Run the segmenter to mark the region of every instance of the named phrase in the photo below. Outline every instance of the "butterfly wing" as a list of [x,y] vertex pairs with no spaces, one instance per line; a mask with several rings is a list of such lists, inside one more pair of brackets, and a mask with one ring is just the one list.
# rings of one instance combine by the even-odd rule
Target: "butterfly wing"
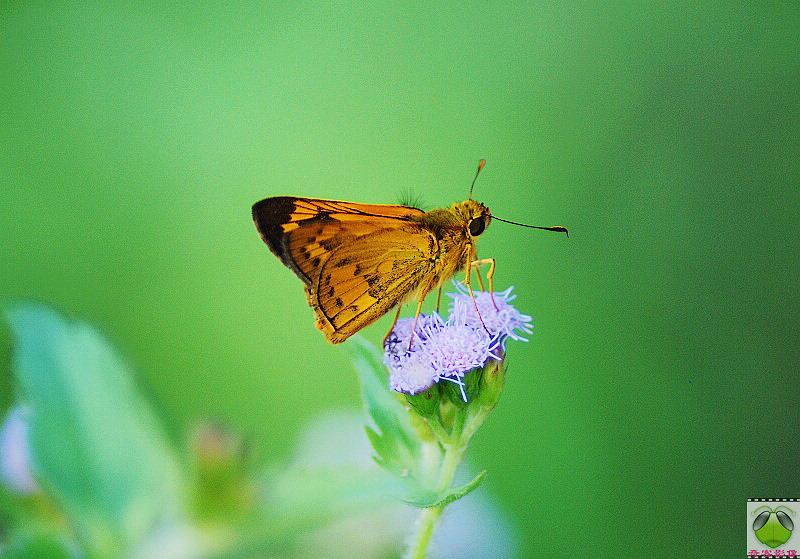
[[431,232],[421,226],[416,218],[423,214],[422,210],[406,206],[361,204],[327,200],[286,197],[276,197],[263,200],[253,205],[253,218],[259,233],[272,252],[305,283],[309,303],[317,315],[317,326],[331,343],[338,343],[377,319],[417,290],[421,281],[436,264],[437,240]]
[[438,245],[436,238],[431,232],[415,224],[403,227],[388,229],[356,239],[337,248],[323,264],[315,281],[306,288],[309,303],[317,315],[317,326],[331,343],[340,343],[354,333],[375,321],[397,304],[402,304],[411,298],[424,296],[431,287],[436,277]]
[[422,215],[422,210],[406,206],[365,204],[326,200],[291,197],[271,197],[256,203],[252,209],[254,222],[262,238],[272,252],[306,284],[310,285],[319,268],[334,249],[359,237],[388,229],[400,229],[410,221],[410,216]]

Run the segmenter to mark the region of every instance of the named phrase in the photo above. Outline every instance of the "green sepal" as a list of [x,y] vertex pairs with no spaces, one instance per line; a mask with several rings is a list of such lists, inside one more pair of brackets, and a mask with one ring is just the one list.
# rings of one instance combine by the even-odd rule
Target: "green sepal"
[[480,473],[469,483],[440,492],[430,491],[422,491],[418,493],[408,495],[400,500],[405,503],[418,508],[428,508],[441,506],[445,506],[465,496],[478,487],[484,481],[487,472],[485,470]]
[[458,408],[462,408],[467,405],[468,401],[464,401],[464,397],[462,395],[460,386],[454,382],[441,379],[439,382],[441,393],[441,398],[447,400]]
[[[479,385],[484,372],[484,368],[476,368],[466,373],[463,378],[465,395],[467,395],[467,404],[472,401],[475,400],[479,392]],[[494,360],[489,359],[489,363]],[[488,362],[486,366],[488,366]]]
[[405,398],[409,405],[415,409],[421,416],[430,418],[437,414],[439,405],[439,385],[435,383],[432,387],[425,391],[414,395],[406,394]]

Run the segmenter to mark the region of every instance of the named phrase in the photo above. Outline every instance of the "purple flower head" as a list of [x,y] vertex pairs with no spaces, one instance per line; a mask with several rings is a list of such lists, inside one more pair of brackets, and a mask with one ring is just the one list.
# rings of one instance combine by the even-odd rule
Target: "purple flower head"
[[[517,330],[526,334],[532,333],[532,318],[519,312],[510,302],[517,297],[512,294],[513,286],[502,292],[493,293],[478,291],[474,291],[475,304],[465,285],[454,282],[457,292],[446,294],[453,299],[450,305],[451,317],[455,315],[462,315],[464,323],[477,327],[486,327],[492,336],[499,336],[501,340],[501,345],[504,351],[506,338],[524,341],[529,341],[517,333]],[[480,316],[476,312],[476,305]]]
[[[465,287],[457,284],[458,293],[448,294],[453,300],[450,306],[450,315],[446,322],[436,313],[419,315],[411,346],[411,334],[414,323],[414,317],[399,320],[387,339],[385,346],[384,362],[390,371],[390,389],[413,395],[427,390],[442,379],[458,384],[465,400],[463,377],[469,371],[485,366],[489,359],[501,360],[504,352],[506,339],[525,340],[516,332],[531,333],[531,317],[522,314],[509,303],[515,296],[510,294],[513,288],[494,294],[494,303],[489,293],[475,292],[475,304]],[[476,303],[480,316],[475,310]]]
[[477,328],[451,319],[444,323],[437,313],[429,315],[420,314],[410,350],[409,345],[414,318],[407,318],[399,320],[386,342],[384,358],[384,362],[390,369],[390,388],[396,391],[415,395],[426,390],[442,379],[456,383],[460,386],[465,400],[462,379],[465,373],[476,368],[483,367],[489,358],[500,359],[494,352],[500,342],[496,337],[492,339],[483,327]]
[[[414,318],[406,318],[398,320],[386,341],[384,349],[384,362],[391,372],[390,381],[390,388],[396,391],[414,394],[424,391],[431,387],[438,379],[424,353],[420,351],[409,351],[409,347],[412,342],[411,334],[414,323]],[[413,344],[415,349],[423,347],[432,335],[445,327],[445,323],[438,314],[434,313],[430,315],[419,314]]]
[[[411,340],[411,334],[414,323],[414,318],[399,319],[387,338],[384,349],[385,353],[384,360],[388,367],[391,361],[395,363],[403,359],[405,355],[408,351]],[[416,330],[413,337],[413,341],[416,347],[418,342],[424,343],[431,334],[445,327],[445,323],[439,315],[435,312],[430,315],[420,314],[417,321]]]

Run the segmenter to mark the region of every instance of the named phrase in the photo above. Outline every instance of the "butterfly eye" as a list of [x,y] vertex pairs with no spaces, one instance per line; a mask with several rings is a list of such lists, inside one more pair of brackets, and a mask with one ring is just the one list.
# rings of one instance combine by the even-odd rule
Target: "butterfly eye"
[[484,219],[481,217],[472,220],[469,225],[469,231],[472,236],[477,236],[481,234],[485,229],[486,225]]
[[762,528],[766,523],[770,516],[770,512],[766,511],[762,511],[756,518],[753,524],[753,530],[756,531]]

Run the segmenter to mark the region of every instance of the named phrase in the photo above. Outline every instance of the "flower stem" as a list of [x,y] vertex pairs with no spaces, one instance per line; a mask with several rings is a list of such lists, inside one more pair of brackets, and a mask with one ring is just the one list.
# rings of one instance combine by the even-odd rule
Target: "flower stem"
[[[469,437],[461,437],[460,431],[463,426],[463,418],[457,418],[459,432],[453,434],[454,444],[444,444],[445,451],[441,465],[437,490],[440,493],[446,491],[452,484],[458,469],[468,448]],[[436,525],[441,515],[445,505],[439,505],[423,509],[417,523],[418,527],[411,549],[410,559],[424,559],[426,555]],[[464,415],[463,411],[458,415]]]
[[436,524],[443,510],[444,506],[434,506],[423,510],[418,521],[418,529],[411,550],[410,559],[424,559]]

